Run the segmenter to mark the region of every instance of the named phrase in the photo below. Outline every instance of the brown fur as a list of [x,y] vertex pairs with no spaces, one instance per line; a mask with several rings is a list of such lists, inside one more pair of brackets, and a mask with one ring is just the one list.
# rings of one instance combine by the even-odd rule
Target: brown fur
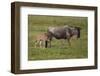
[[35,36],[35,41],[36,39],[35,43],[35,47],[45,48],[46,44],[46,42],[50,41],[49,40],[48,35],[47,33],[43,33],[41,34],[37,34],[39,35]]

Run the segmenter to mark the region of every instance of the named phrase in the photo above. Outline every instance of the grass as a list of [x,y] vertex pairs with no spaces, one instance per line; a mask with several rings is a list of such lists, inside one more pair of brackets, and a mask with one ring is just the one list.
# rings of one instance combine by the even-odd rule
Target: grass
[[[87,58],[88,56],[87,43],[88,45],[87,40],[87,34],[88,36],[87,31],[88,31],[87,28],[87,17],[79,17],[63,16],[50,16],[34,15],[29,15],[28,18],[28,60],[44,60],[59,59],[70,59],[83,58]],[[66,41],[62,40],[53,39],[52,43],[52,47],[50,48],[34,48],[34,42],[35,38],[34,40],[35,35],[39,34],[40,33],[46,32],[48,27],[51,26],[65,26],[63,25],[76,26],[80,27],[82,28],[81,32],[81,36],[80,39],[76,39],[72,38],[71,41],[71,46],[68,45],[67,40]],[[61,43],[64,42],[63,44]]]

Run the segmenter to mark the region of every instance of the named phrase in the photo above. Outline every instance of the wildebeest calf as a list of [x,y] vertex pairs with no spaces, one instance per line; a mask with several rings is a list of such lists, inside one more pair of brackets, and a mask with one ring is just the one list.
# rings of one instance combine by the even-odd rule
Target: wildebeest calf
[[35,47],[46,48],[47,48],[47,43],[49,42],[49,38],[47,33],[42,33],[35,36]]

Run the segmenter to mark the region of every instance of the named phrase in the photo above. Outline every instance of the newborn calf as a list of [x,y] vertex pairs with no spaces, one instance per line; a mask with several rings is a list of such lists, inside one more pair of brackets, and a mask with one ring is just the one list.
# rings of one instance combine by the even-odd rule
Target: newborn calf
[[39,34],[34,38],[36,39],[35,42],[35,47],[46,48],[47,46],[48,40],[49,42],[48,34],[46,33],[41,33],[43,34]]

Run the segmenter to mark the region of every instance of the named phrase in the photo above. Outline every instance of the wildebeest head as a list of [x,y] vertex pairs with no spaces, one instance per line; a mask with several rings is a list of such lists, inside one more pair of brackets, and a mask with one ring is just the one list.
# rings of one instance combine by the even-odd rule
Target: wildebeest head
[[80,32],[81,28],[79,27],[75,27],[76,31],[77,38],[80,38]]

